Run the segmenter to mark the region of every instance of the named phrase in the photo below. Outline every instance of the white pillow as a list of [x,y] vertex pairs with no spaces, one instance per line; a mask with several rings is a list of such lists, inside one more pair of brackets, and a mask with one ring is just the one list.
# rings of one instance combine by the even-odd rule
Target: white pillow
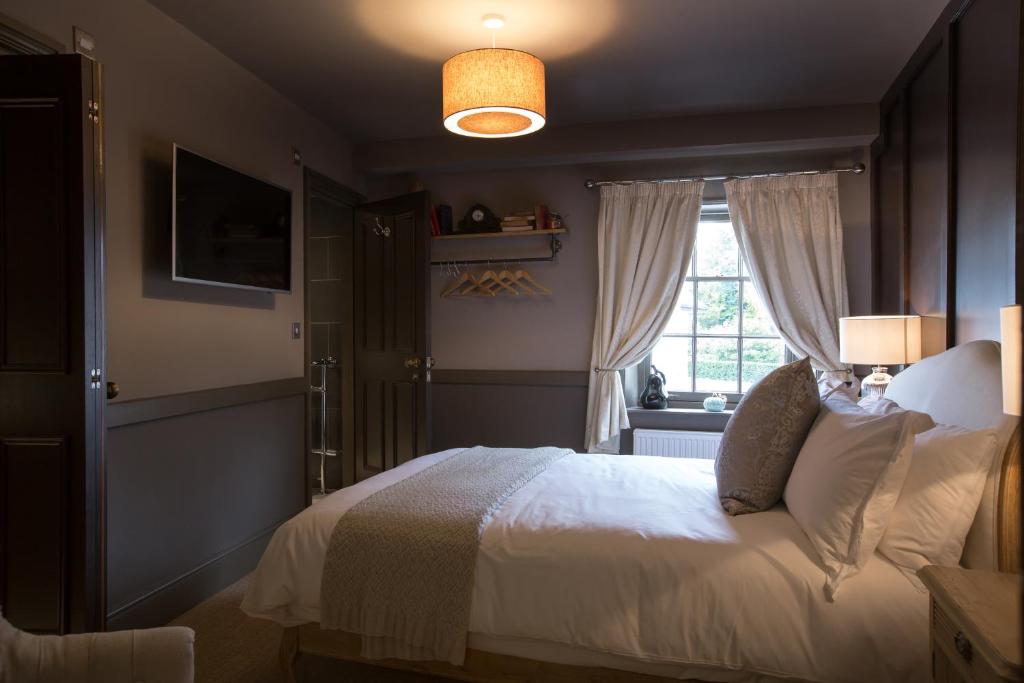
[[910,412],[898,409],[879,416],[866,411],[844,394],[835,394],[823,402],[820,411],[796,460],[783,497],[791,515],[806,534],[823,562],[826,574],[825,593],[827,599],[834,600],[839,585],[844,579],[857,573],[872,556],[883,534],[909,468],[913,443],[914,425],[921,422]]
[[875,415],[889,415],[900,412],[905,412],[910,413],[913,421],[912,427],[915,434],[920,434],[920,433],[933,428],[936,424],[932,418],[927,414],[911,410],[907,410],[899,406],[899,404],[889,399],[882,397],[869,397],[861,400],[856,404],[868,412]]
[[954,426],[939,425],[916,436],[909,470],[878,551],[902,569],[915,573],[928,564],[954,567],[959,564],[966,539],[984,492],[986,478],[995,456],[997,437],[993,430],[968,431]]

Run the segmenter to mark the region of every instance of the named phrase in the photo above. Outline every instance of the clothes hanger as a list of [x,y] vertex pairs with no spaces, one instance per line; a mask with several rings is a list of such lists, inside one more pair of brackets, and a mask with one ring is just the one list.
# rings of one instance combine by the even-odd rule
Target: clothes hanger
[[504,265],[504,269],[499,273],[499,277],[504,281],[520,288],[525,293],[530,296],[534,296],[536,292],[520,280],[515,273],[509,270],[507,261]]
[[477,290],[495,297],[496,293],[503,289],[518,295],[518,292],[500,279],[497,273],[492,269],[484,272],[478,280]]
[[549,295],[553,293],[551,290],[537,282],[526,270],[520,269],[514,272],[518,280],[525,280],[532,286],[544,294]]
[[[460,293],[459,290],[468,284],[476,286],[476,281],[470,273],[467,271],[462,273],[460,277],[443,291],[441,297],[448,297]],[[450,272],[455,274],[459,274],[458,266],[453,261]]]

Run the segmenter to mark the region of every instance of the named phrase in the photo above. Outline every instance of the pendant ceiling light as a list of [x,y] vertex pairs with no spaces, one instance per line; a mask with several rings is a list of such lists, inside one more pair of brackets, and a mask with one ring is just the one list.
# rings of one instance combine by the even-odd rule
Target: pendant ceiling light
[[[544,126],[546,117],[544,64],[536,57],[523,51],[494,48],[492,39],[492,47],[462,52],[445,62],[442,73],[443,117],[445,128],[454,133],[470,137],[495,138],[520,136],[535,132]],[[484,19],[484,27],[496,29],[504,25],[504,20],[496,15],[486,15]]]

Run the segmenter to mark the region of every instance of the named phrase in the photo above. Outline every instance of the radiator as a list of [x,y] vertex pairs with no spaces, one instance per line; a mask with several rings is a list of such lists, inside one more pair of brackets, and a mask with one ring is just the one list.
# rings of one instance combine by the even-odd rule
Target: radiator
[[722,433],[687,431],[639,429],[633,430],[634,446],[633,452],[637,455],[653,455],[658,456],[715,459]]

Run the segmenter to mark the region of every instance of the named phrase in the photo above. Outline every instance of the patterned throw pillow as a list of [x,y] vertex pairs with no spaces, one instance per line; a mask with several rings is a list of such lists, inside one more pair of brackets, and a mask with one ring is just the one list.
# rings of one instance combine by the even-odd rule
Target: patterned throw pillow
[[739,402],[724,431],[715,463],[719,497],[723,507],[731,516],[767,510],[780,501],[794,463],[820,407],[818,390],[809,358],[779,367],[752,387]]

